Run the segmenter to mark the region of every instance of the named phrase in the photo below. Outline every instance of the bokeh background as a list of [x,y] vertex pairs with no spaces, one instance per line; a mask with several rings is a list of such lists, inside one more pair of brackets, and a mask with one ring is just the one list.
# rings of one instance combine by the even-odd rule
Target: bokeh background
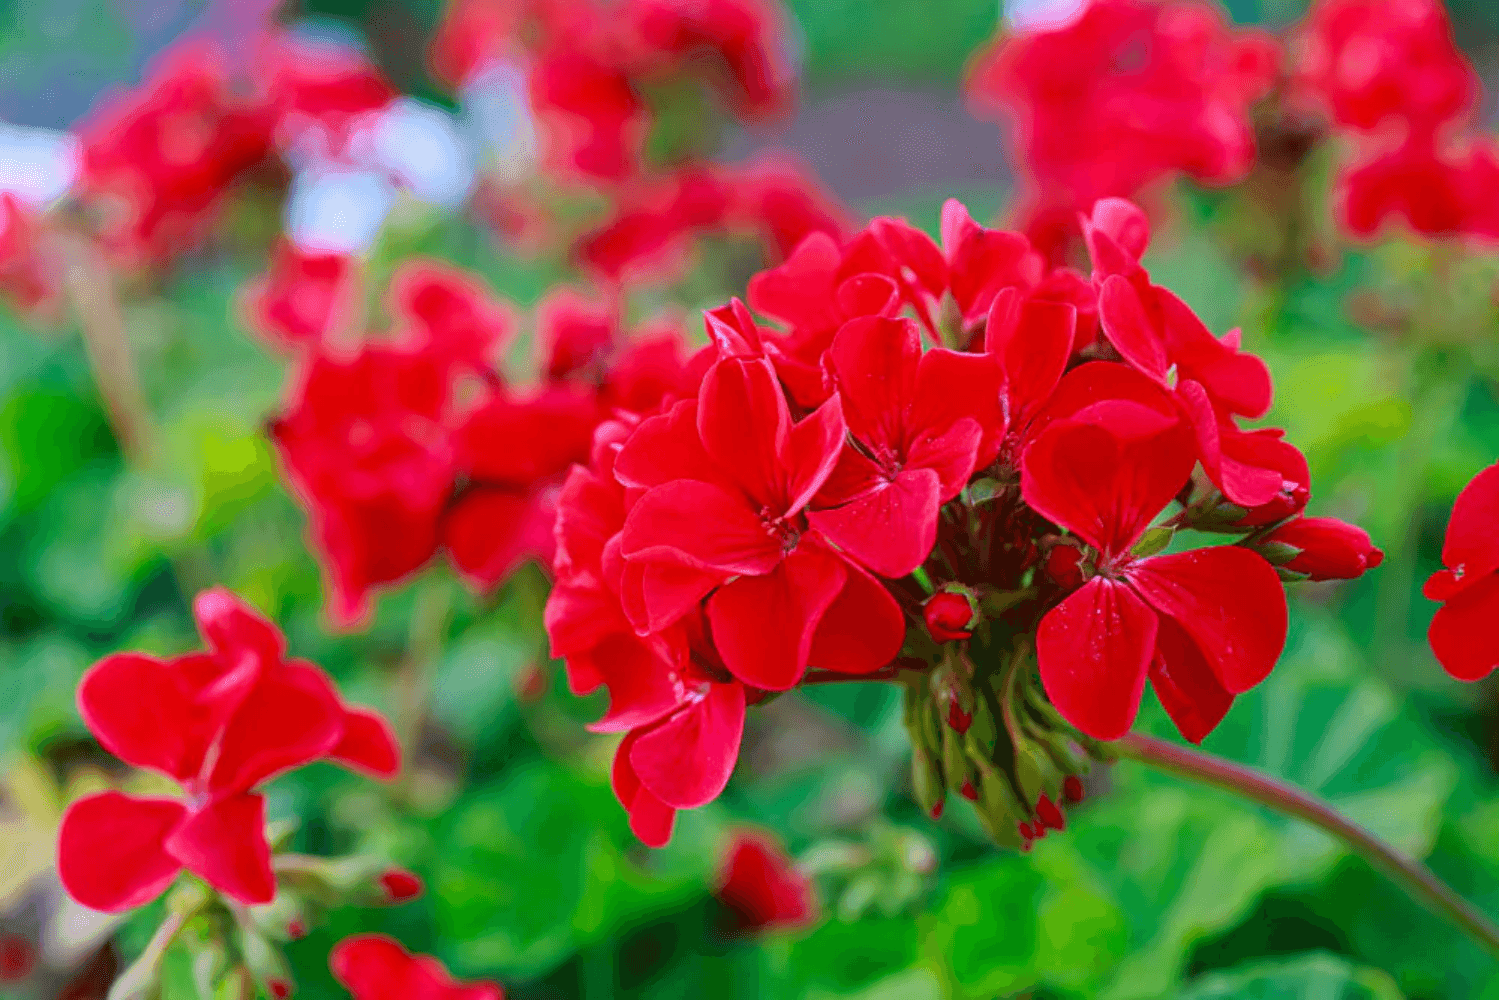
[[[197,588],[221,582],[276,616],[296,653],[329,668],[350,699],[389,711],[408,744],[409,773],[391,790],[316,765],[272,786],[273,812],[303,817],[297,844],[312,853],[381,849],[426,878],[428,895],[400,909],[341,911],[289,950],[303,997],[343,996],[326,972],[330,944],[354,930],[384,930],[467,976],[497,978],[513,998],[784,997],[908,1000],[1009,997],[1330,997],[1435,1000],[1496,995],[1494,960],[1317,832],[1222,795],[1122,764],[1091,778],[1091,798],[1028,856],[997,853],[963,808],[931,822],[909,799],[898,690],[873,684],[801,690],[752,715],[738,774],[719,802],[682,816],[672,846],[652,853],[635,842],[607,783],[611,744],[582,730],[602,704],[569,696],[540,630],[546,579],[532,566],[491,598],[472,597],[441,566],[383,598],[367,630],[337,635],[325,623],[322,583],[262,424],[282,396],[287,367],[242,326],[237,290],[261,269],[274,214],[247,203],[208,247],[179,261],[126,301],[125,322],[163,443],[163,460],[145,469],[121,458],[75,328],[40,328],[0,308],[0,940],[42,941],[44,964],[16,996],[101,996],[110,969],[139,950],[161,913],[151,909],[122,923],[76,910],[51,876],[52,833],[63,803],[113,776],[72,705],[78,675],[102,653],[127,648],[174,654],[194,643],[188,602]],[[1386,552],[1385,564],[1359,581],[1297,587],[1288,649],[1274,677],[1239,702],[1205,747],[1309,788],[1414,855],[1493,915],[1497,876],[1496,683],[1454,684],[1427,650],[1421,582],[1436,568],[1452,497],[1498,450],[1494,262],[1395,237],[1371,246],[1337,243],[1325,268],[1254,278],[1239,254],[1249,237],[1242,201],[1181,183],[1148,262],[1157,281],[1178,291],[1216,331],[1238,326],[1274,372],[1281,400],[1270,418],[1307,452],[1315,482],[1314,511],[1362,524]],[[996,32],[1002,13],[992,0],[791,0],[803,95],[791,119],[705,137],[726,161],[789,147],[860,214],[901,214],[933,232],[943,198],[960,196],[979,219],[1002,213],[1012,190],[1010,154],[996,125],[971,116],[959,88],[968,56]],[[521,253],[459,208],[475,176],[525,143],[525,115],[503,83],[457,100],[426,76],[423,45],[442,8],[419,0],[327,1],[276,11],[299,30],[366,47],[410,101],[381,156],[411,182],[399,192],[373,174],[299,175],[287,211],[287,228],[365,251],[373,289],[409,254],[434,255],[471,269],[523,307],[570,274],[559,256]],[[235,42],[276,6],[260,0],[4,0],[0,23],[0,186],[41,201],[67,187],[68,129],[108,87],[138,83],[152,56],[186,34]],[[820,878],[823,917],[815,928],[754,938],[731,935],[711,889],[727,832],[743,823],[771,829],[811,868],[853,850],[868,861],[854,874]],[[1496,7],[1475,1],[1450,6],[1458,34],[1487,81],[1495,77]],[[689,307],[721,303],[753,270],[731,258],[676,294]],[[1299,3],[1237,0],[1227,8],[1235,22],[1282,25],[1303,13]],[[1391,322],[1389,302],[1441,322]],[[1143,725],[1170,733],[1153,706]],[[1493,89],[1482,113],[1493,129]]]

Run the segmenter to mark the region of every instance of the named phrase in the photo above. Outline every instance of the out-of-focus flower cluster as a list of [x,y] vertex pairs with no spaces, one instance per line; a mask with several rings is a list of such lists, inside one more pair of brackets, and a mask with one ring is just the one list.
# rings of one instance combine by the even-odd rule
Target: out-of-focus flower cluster
[[1422,236],[1465,235],[1495,241],[1500,210],[1500,169],[1494,136],[1476,130],[1472,121],[1480,90],[1478,75],[1456,43],[1446,10],[1440,0],[1321,0],[1297,35],[1293,99],[1305,101],[1321,109],[1354,148],[1353,160],[1344,167],[1339,183],[1341,221],[1354,235],[1371,236],[1392,218],[1401,219]]
[[1369,237],[1395,217],[1423,236],[1462,235],[1495,240],[1499,181],[1494,136],[1477,131],[1470,122],[1480,88],[1476,73],[1456,43],[1440,0],[1320,0],[1290,33],[1288,47],[1261,30],[1229,28],[1215,6],[1154,0],[1088,0],[1062,21],[1003,33],[972,65],[967,89],[976,112],[1009,123],[1026,187],[1018,215],[1029,237],[1054,259],[1063,260],[1074,214],[1102,197],[1151,198],[1157,181],[1182,174],[1209,185],[1235,184],[1246,177],[1256,160],[1257,100],[1273,97],[1286,117],[1281,127],[1319,134],[1326,123],[1355,150],[1338,183],[1339,219],[1353,236]]

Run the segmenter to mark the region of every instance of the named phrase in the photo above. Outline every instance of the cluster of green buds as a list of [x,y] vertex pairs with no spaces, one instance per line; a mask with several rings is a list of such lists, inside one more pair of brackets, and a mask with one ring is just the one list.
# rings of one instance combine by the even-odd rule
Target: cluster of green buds
[[920,909],[932,885],[931,876],[937,865],[937,853],[929,839],[915,830],[878,820],[863,831],[859,840],[828,840],[817,844],[799,858],[797,866],[806,876],[813,878],[834,902],[833,912],[842,921],[853,922],[873,911],[891,919]]
[[[401,904],[420,895],[424,887],[417,875],[372,855],[326,858],[279,852],[272,857],[279,891],[270,903],[250,907],[222,894],[196,878],[184,876],[166,898],[167,915],[139,957],[113,984],[107,1000],[164,1000],[163,968],[168,950],[175,946],[190,956],[194,989],[199,1000],[253,1000],[262,995],[281,1000],[291,997],[295,986],[282,946],[305,936],[329,910],[349,906],[379,906]],[[272,849],[283,847],[293,831],[290,827],[273,833]]]
[[905,692],[904,717],[912,747],[912,782],[916,800],[934,819],[941,815],[950,791],[972,802],[982,828],[997,845],[1027,850],[1035,840],[1065,826],[1063,807],[1083,799],[1082,777],[1094,762],[1112,759],[1104,745],[1079,733],[1058,714],[1041,691],[1031,642],[1024,636],[999,636],[982,627],[971,639],[941,642],[933,662],[907,657],[897,675]]

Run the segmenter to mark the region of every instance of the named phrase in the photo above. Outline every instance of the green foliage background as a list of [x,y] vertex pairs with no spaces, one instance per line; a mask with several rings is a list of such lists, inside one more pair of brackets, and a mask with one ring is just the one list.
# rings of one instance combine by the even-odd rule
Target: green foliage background
[[[325,968],[330,944],[352,931],[385,930],[464,975],[497,977],[515,998],[769,997],[880,1000],[1012,997],[1442,1000],[1496,995],[1494,960],[1317,832],[1222,795],[1122,763],[1068,824],[1026,856],[995,853],[963,807],[931,823],[909,801],[897,692],[869,685],[809,691],[752,716],[745,759],[723,800],[683,817],[671,848],[651,853],[634,842],[607,785],[610,746],[581,728],[602,706],[569,697],[540,635],[541,576],[529,572],[489,600],[467,596],[440,567],[382,600],[374,626],[359,635],[333,635],[320,617],[321,584],[261,425],[278,400],[287,371],[235,321],[235,291],[260,265],[252,242],[230,244],[167,275],[158,295],[132,300],[127,321],[165,447],[150,471],[127,468],[114,442],[74,329],[39,332],[0,315],[0,748],[9,771],[40,770],[65,793],[101,761],[72,707],[73,684],[101,653],[126,648],[175,653],[194,644],[188,601],[196,588],[223,582],[282,621],[293,651],[332,670],[349,697],[410,719],[405,680],[417,668],[432,682],[431,719],[412,755],[413,773],[392,792],[319,765],[273,785],[273,813],[301,817],[298,847],[316,853],[382,849],[425,876],[429,894],[401,909],[341,911],[289,950],[303,997],[341,996]],[[1238,325],[1277,377],[1276,423],[1306,452],[1314,470],[1314,511],[1360,522],[1388,552],[1385,565],[1359,582],[1295,587],[1291,641],[1275,675],[1236,705],[1206,748],[1298,783],[1416,855],[1492,915],[1496,883],[1495,680],[1467,687],[1448,680],[1427,651],[1421,582],[1436,566],[1451,498],[1497,452],[1494,269],[1400,242],[1343,251],[1331,273],[1252,283],[1232,255],[1246,225],[1231,196],[1185,190],[1148,263],[1219,331]],[[718,936],[709,886],[726,831],[741,822],[772,828],[798,853],[875,830],[917,832],[936,846],[938,869],[923,885],[899,893],[887,882],[824,896],[826,920],[812,931],[746,942]],[[905,82],[953,88],[965,54],[994,27],[993,3],[957,3],[940,19],[923,4],[794,3],[813,83],[872,78],[889,67]],[[373,284],[407,253],[428,252],[476,269],[512,300],[532,303],[560,273],[557,261],[517,262],[456,219],[407,213],[391,222],[373,264]],[[1371,287],[1398,300],[1442,302],[1413,329],[1367,329],[1351,318],[1350,295]],[[935,230],[938,201],[923,192],[860,208],[902,213]],[[320,11],[354,18],[378,40],[397,3]],[[122,950],[139,949],[158,914],[147,910],[122,929]],[[1149,704],[1144,725],[1167,734],[1171,725]],[[975,209],[994,210],[1004,192],[981,191]],[[52,819],[35,809],[24,821],[44,828]],[[411,647],[433,651],[413,668]]]

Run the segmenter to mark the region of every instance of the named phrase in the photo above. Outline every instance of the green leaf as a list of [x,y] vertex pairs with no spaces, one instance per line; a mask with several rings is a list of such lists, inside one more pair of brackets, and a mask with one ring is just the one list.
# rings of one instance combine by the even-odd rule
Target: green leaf
[[[1423,858],[1432,848],[1441,819],[1441,809],[1457,783],[1457,770],[1422,723],[1381,680],[1364,674],[1362,659],[1339,627],[1315,615],[1298,621],[1281,664],[1263,684],[1238,699],[1231,713],[1204,743],[1203,749],[1252,766],[1322,798],[1341,813],[1407,853]],[[1342,845],[1308,824],[1276,815],[1271,820],[1280,829],[1284,881],[1320,876],[1348,852]]]
[[1402,996],[1389,976],[1378,970],[1356,966],[1344,958],[1322,953],[1314,953],[1295,957],[1248,964],[1237,969],[1205,975],[1196,979],[1179,994],[1179,1000],[1402,1000]]

